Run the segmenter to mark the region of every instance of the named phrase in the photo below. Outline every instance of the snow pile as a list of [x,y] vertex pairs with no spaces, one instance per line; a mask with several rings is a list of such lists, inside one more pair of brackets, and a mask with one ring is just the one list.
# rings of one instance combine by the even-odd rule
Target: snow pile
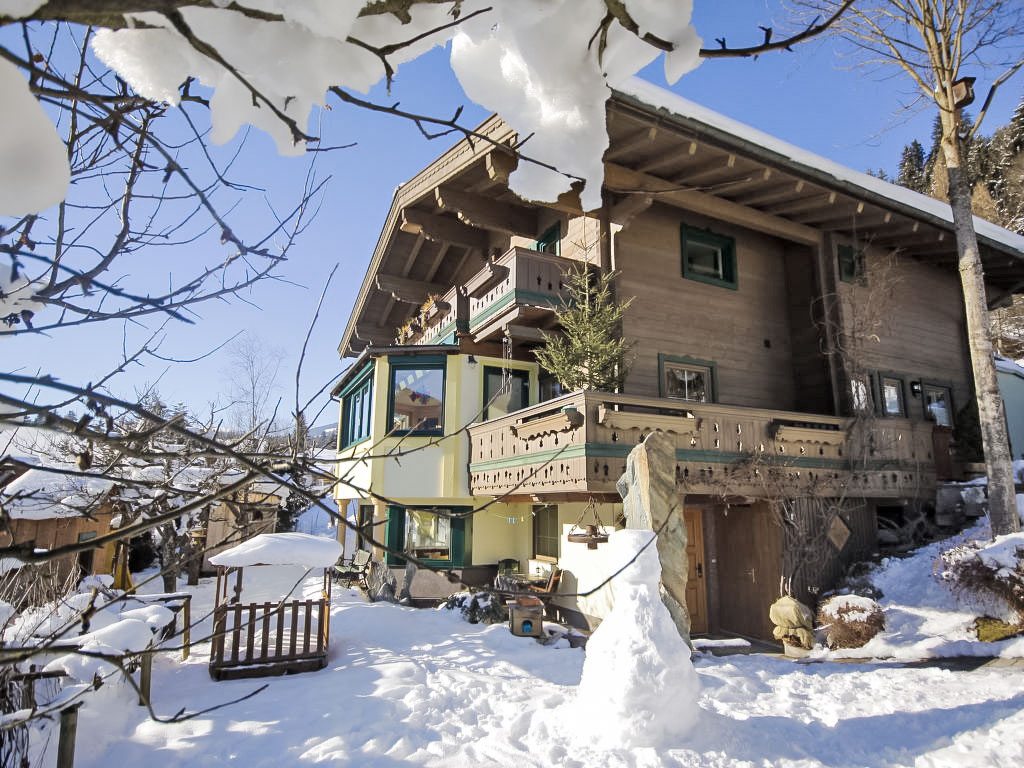
[[1015,572],[1021,567],[1022,555],[1024,551],[1024,531],[1012,534],[1001,536],[978,551],[977,556],[984,564],[1002,575],[1009,575]]
[[341,545],[337,540],[300,533],[275,533],[258,535],[236,546],[222,552],[210,558],[212,565],[231,567],[244,567],[258,565],[292,565],[310,568],[325,568],[334,565],[342,553]]
[[[57,203],[65,197],[70,180],[70,173],[65,146],[54,125],[31,93],[21,72],[11,63],[0,59],[0,101],[4,106],[5,119],[0,120],[0,166],[3,170],[3,181],[0,185],[0,215],[18,216],[39,211]],[[12,308],[5,302],[3,306],[5,317]],[[18,310],[29,309],[25,305]]]
[[884,613],[885,629],[860,648],[828,650],[816,648],[811,655],[821,658],[878,658],[902,661],[961,656],[997,656],[1007,658],[1024,657],[1024,638],[1013,638],[996,642],[980,642],[974,629],[977,617],[1006,612],[1005,606],[998,605],[990,598],[971,591],[953,590],[951,582],[942,575],[954,560],[990,549],[988,519],[982,519],[975,526],[956,537],[924,546],[905,557],[884,559],[869,576],[871,584],[882,593],[877,601]]
[[[581,196],[584,211],[601,207],[602,158],[608,142],[605,126],[605,106],[611,87],[618,87],[653,60],[660,52],[617,24],[610,26],[600,62],[598,41],[593,38],[608,10],[603,2],[581,1],[520,0],[515,3],[496,4],[495,12],[484,14],[460,26],[452,44],[451,65],[469,98],[499,114],[523,138],[530,137],[522,152],[527,156],[541,160],[588,181]],[[665,56],[666,77],[671,83],[698,65],[700,41],[690,23],[692,0],[673,3],[634,0],[627,5],[642,34],[649,31],[674,43],[676,49]],[[509,184],[522,198],[550,202],[569,189],[571,180],[540,165],[521,161]]]
[[[632,565],[625,568],[614,580],[615,605],[588,642],[582,677],[575,699],[567,708],[567,714],[574,721],[579,735],[601,746],[610,747],[658,746],[668,742],[674,744],[691,729],[697,719],[700,685],[692,663],[690,649],[679,634],[658,593],[661,569],[656,546],[647,546]],[[650,531],[622,530],[611,534],[608,545],[613,559],[624,565],[654,536]]]
[[841,616],[846,620],[855,621],[866,621],[878,605],[870,598],[852,594],[839,595],[829,599],[821,609],[821,614],[835,620]]
[[[464,0],[460,3],[414,3],[404,24],[392,12],[360,16],[364,3],[323,0],[247,0],[243,6],[263,12],[268,20],[254,18],[225,3],[179,7],[175,20],[156,12],[127,13],[128,29],[99,29],[92,41],[94,53],[145,98],[177,105],[180,86],[190,75],[214,91],[210,102],[213,143],[226,143],[247,122],[269,133],[285,156],[304,152],[302,137],[314,106],[324,103],[327,89],[335,85],[365,93],[386,75],[383,60],[371,50],[411,40],[386,56],[394,68],[453,38],[451,65],[471,99],[498,112],[527,142],[526,155],[587,182],[581,196],[586,210],[601,206],[602,155],[607,144],[604,105],[611,91],[662,53],[641,39],[648,32],[674,46],[665,56],[665,74],[671,83],[698,65],[700,40],[690,22],[693,1],[630,0],[620,5],[639,28],[635,35],[615,21],[603,27],[607,9],[603,0],[521,0],[511,3]],[[67,161],[59,138],[16,68],[6,63],[0,65],[0,92],[9,114],[19,115],[0,126],[0,159],[5,170],[4,214],[41,210],[63,198],[68,178]],[[570,179],[539,164],[521,163],[510,184],[523,198],[550,201],[569,189]],[[17,17],[32,11],[31,0],[4,0],[0,12]],[[218,53],[220,61],[199,52],[186,38],[189,33]]]
[[44,671],[61,670],[76,680],[84,682],[92,681],[96,676],[107,677],[119,670],[119,666],[103,657],[117,657],[127,653],[137,653],[143,651],[152,643],[154,634],[150,624],[137,618],[125,618],[98,630],[75,638],[78,650],[61,656],[46,664]]

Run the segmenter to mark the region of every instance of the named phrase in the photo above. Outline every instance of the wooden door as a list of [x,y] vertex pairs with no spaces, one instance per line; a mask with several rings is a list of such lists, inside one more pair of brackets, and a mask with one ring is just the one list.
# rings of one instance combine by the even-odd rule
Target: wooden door
[[716,516],[715,525],[718,563],[719,605],[719,619],[722,631],[755,638],[771,639],[773,626],[768,617],[769,606],[778,596],[782,564],[782,540],[781,529],[774,521],[765,504],[755,504],[748,507],[734,507]]
[[687,553],[688,571],[686,591],[686,603],[690,615],[691,633],[707,633],[706,582],[706,570],[704,562],[704,547],[701,509],[687,508],[683,511],[687,530]]

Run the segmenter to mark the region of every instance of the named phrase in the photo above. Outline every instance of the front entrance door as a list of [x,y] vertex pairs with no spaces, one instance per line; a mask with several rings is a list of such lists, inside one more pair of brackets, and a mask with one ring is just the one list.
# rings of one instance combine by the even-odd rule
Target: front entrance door
[[687,530],[687,551],[688,571],[686,593],[686,602],[689,613],[692,633],[700,633],[707,632],[706,585],[705,575],[703,529],[701,509],[687,508],[683,511]]

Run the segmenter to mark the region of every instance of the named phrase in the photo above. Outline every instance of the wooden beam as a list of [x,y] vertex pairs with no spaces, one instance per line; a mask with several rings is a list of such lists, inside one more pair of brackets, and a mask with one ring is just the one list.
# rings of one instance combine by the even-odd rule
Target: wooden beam
[[516,324],[511,324],[506,327],[505,331],[509,337],[516,341],[541,343],[545,341],[546,336],[540,328]]
[[426,240],[422,233],[419,233],[403,265],[402,276],[407,277],[411,271],[416,259]]
[[613,164],[605,163],[605,180],[609,187],[637,190],[652,193],[657,200],[704,215],[717,218],[784,239],[815,246],[820,241],[820,234],[817,230],[705,193],[689,190],[678,190],[664,180]]
[[355,346],[357,342],[361,342],[365,345],[386,345],[392,343],[395,337],[395,330],[386,328],[382,326],[368,323],[357,322],[354,329],[352,345]]
[[413,280],[398,276],[378,273],[375,279],[377,288],[383,292],[391,295],[396,301],[418,305],[424,303],[430,295],[444,293],[448,288],[442,284]]
[[422,234],[426,239],[436,242],[447,242],[483,250],[488,247],[490,240],[487,231],[469,226],[453,218],[407,208],[402,211],[400,227],[402,231],[417,235]]
[[485,168],[488,178],[493,182],[507,187],[509,176],[516,168],[518,163],[517,155],[496,149],[488,153],[484,159]]
[[654,199],[652,195],[636,194],[630,194],[625,196],[622,200],[611,207],[609,211],[609,217],[610,221],[623,227],[627,226],[630,220],[650,207]]
[[835,193],[824,193],[767,206],[763,210],[767,213],[774,215],[789,215],[818,210],[828,210],[830,206],[834,204],[836,197]]
[[447,253],[451,247],[449,243],[446,242],[439,245],[438,250],[427,271],[426,278],[429,281],[433,281]]
[[787,181],[780,184],[757,191],[749,195],[737,198],[736,203],[748,206],[758,207],[791,200],[802,191],[803,187],[792,181]]
[[622,156],[653,141],[657,135],[657,125],[651,125],[650,127],[642,129],[620,142],[615,142],[606,153],[606,160],[612,160]]
[[527,237],[536,237],[538,233],[538,217],[536,209],[512,203],[506,203],[461,191],[448,186],[440,186],[434,190],[435,200],[441,209],[455,212],[462,223],[488,230]]
[[670,178],[671,183],[678,185],[692,183],[694,179],[722,173],[731,169],[735,166],[735,155],[730,154],[725,157],[713,157],[703,162],[695,163],[684,168]]

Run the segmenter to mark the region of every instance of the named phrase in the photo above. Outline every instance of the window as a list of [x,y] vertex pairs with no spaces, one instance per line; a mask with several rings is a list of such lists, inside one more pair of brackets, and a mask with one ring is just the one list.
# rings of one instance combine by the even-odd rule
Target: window
[[423,356],[390,357],[391,374],[389,396],[389,427],[392,434],[435,435],[443,434],[444,412],[445,357],[441,356]]
[[533,508],[534,557],[555,559],[559,557],[560,534],[558,518],[558,505],[538,505]]
[[521,409],[529,405],[529,371],[508,369],[508,381],[505,380],[505,369],[499,367],[485,366],[483,394],[485,407],[483,416],[484,420],[495,418]]
[[904,384],[901,378],[882,375],[880,381],[881,403],[883,415],[888,416],[906,416],[904,392]]
[[[447,517],[437,512],[450,513],[469,510],[463,507],[441,508],[434,510],[415,510],[391,505],[388,509],[388,518],[386,539],[389,547],[395,552],[403,552],[436,567],[462,567],[466,560],[466,519]],[[388,565],[404,565],[404,558],[389,552],[387,558]]]
[[560,253],[561,226],[560,222],[556,222],[544,232],[536,242],[534,250],[558,256]]
[[341,393],[342,405],[342,418],[340,448],[344,448],[359,442],[369,437],[370,433],[372,406],[372,378],[373,368],[372,363]]
[[661,397],[698,402],[715,402],[715,377],[714,364],[709,362],[686,357],[677,357],[659,354],[659,384]]
[[866,273],[864,256],[864,252],[848,245],[840,245],[836,248],[840,279],[845,282],[864,282]]
[[561,384],[552,374],[543,371],[539,376],[538,380],[539,390],[539,402],[544,402],[561,396],[566,393]]
[[850,387],[851,403],[853,411],[858,412],[872,411],[872,407],[870,393],[871,389],[870,384],[870,378],[863,376],[856,376],[850,380]]
[[925,418],[940,426],[952,427],[952,404],[951,393],[948,387],[926,384],[922,384],[922,396]]
[[368,549],[372,546],[371,539],[374,538],[374,506],[371,504],[358,504],[356,515],[357,539],[357,549]]
[[682,276],[686,278],[733,289],[738,287],[735,250],[735,242],[733,238],[716,234],[708,230],[690,227],[684,224],[681,228]]

